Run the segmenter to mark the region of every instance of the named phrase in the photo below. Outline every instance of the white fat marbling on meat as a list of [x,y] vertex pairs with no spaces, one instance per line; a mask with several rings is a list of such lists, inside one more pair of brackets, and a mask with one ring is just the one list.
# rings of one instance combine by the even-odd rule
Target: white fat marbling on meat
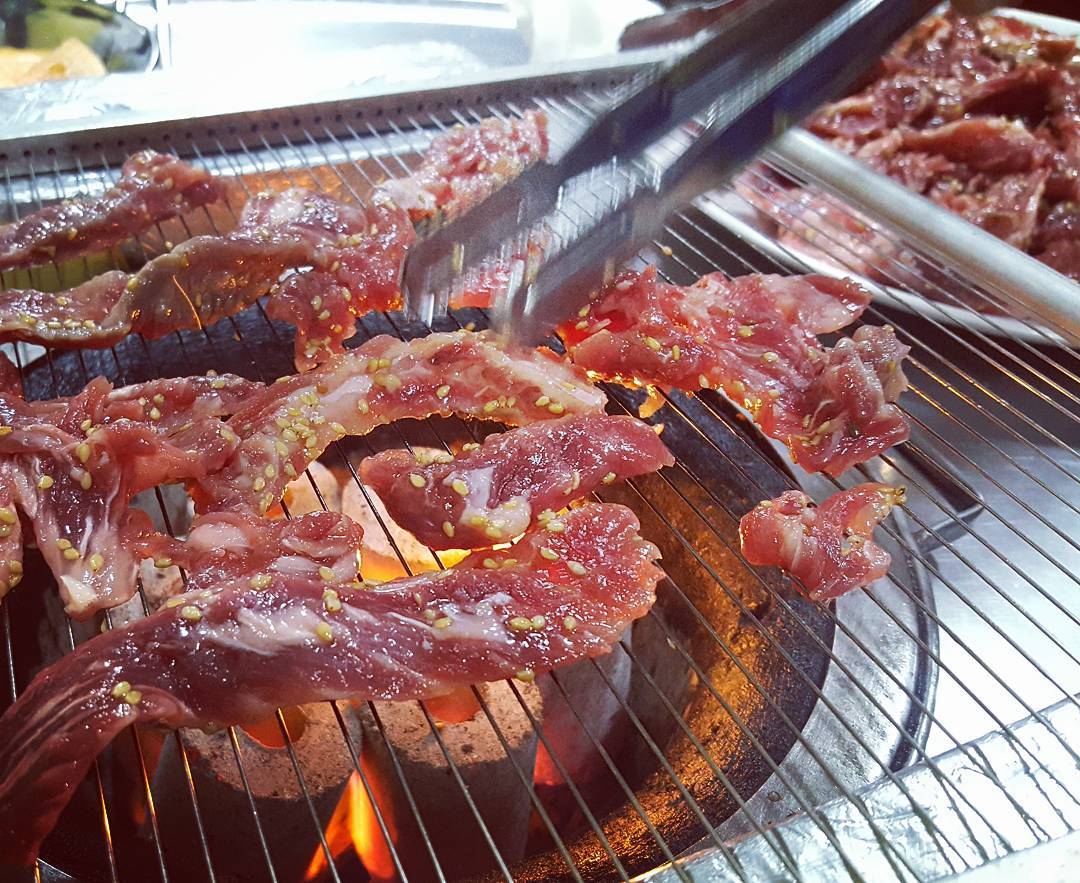
[[323,621],[314,611],[302,606],[292,606],[287,609],[266,614],[244,607],[237,612],[235,621],[213,629],[209,636],[220,644],[257,653],[266,656],[271,656],[282,647],[303,645],[317,640],[314,629]]
[[244,531],[237,526],[224,523],[218,522],[195,527],[189,535],[188,541],[189,545],[204,549],[216,549],[220,548],[237,549],[247,549],[249,545],[248,538]]
[[67,574],[63,574],[59,578],[70,599],[69,607],[74,611],[80,611],[85,609],[96,600],[97,594],[91,586],[77,578]]
[[440,615],[451,618],[451,625],[441,629],[431,628],[432,636],[439,640],[450,639],[459,640],[463,639],[494,643],[509,644],[513,640],[506,625],[507,607],[513,600],[508,594],[499,592],[495,593],[472,606],[466,611],[453,602],[439,602],[438,607]]
[[371,393],[373,385],[370,375],[353,373],[345,376],[343,380],[322,396],[322,404],[328,412],[338,409],[344,409],[350,413],[350,419],[352,419],[351,413],[355,408],[355,399],[366,397]]
[[503,537],[515,537],[525,532],[531,523],[532,518],[530,505],[527,497],[519,495],[493,508],[491,504],[495,465],[471,470],[467,473],[450,473],[442,483],[450,487],[456,479],[464,481],[469,489],[464,498],[466,504],[460,521],[468,525],[473,517],[481,517],[485,523],[499,530]]
[[277,558],[272,564],[271,569],[282,574],[310,574],[316,572],[319,566],[317,563],[306,557],[295,555],[290,555]]
[[[377,627],[380,619],[368,610],[345,603],[343,603],[341,614],[363,626],[373,627]],[[409,622],[408,618],[398,617],[398,619]]]
[[370,652],[369,657],[382,671],[382,676],[392,682],[394,675],[401,675],[410,680],[415,679],[417,673],[408,665],[401,661],[395,659],[384,651],[376,650]]

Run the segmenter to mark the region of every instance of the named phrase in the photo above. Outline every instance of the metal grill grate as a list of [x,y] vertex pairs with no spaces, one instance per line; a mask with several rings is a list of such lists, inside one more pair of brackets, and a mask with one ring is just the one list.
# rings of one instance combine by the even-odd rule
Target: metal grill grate
[[[564,824],[513,749],[489,696],[473,689],[482,713],[534,812],[533,857],[502,855],[490,809],[469,785],[443,727],[422,703],[422,720],[466,809],[461,825],[477,832],[494,878],[625,879],[667,862],[666,874],[752,880],[766,866],[795,880],[845,874],[854,879],[927,879],[962,870],[1072,831],[1080,819],[1076,691],[1080,690],[1078,581],[1080,358],[1031,322],[1029,339],[997,337],[1002,318],[972,310],[971,303],[1010,310],[1001,293],[975,290],[942,266],[922,276],[930,294],[917,315],[885,306],[887,292],[866,312],[869,322],[892,324],[911,349],[911,390],[900,402],[913,426],[912,440],[859,469],[859,479],[898,481],[910,488],[905,510],[880,528],[895,555],[888,581],[829,606],[810,604],[786,584],[744,565],[733,526],[754,502],[800,482],[819,500],[841,484],[792,472],[719,396],[669,394],[655,416],[680,462],[672,468],[603,495],[631,505],[665,554],[666,579],[656,609],[612,652],[628,664],[637,692],[628,696],[598,662],[585,663],[596,689],[613,698],[625,737],[614,747],[593,734],[587,700],[557,671],[549,689],[570,707],[607,786],[600,797],[570,774],[522,685],[507,684],[514,703],[561,774],[578,824]],[[277,858],[282,836],[249,789],[251,759],[245,734],[228,729],[228,745],[246,793],[245,819],[220,819],[196,780],[189,733],[170,734],[183,788],[162,796],[152,757],[162,752],[151,734],[132,732],[137,806],[121,805],[113,762],[96,764],[75,826],[47,842],[44,859],[84,879],[230,880],[236,873],[222,869],[221,837],[248,838],[258,861],[242,879],[289,881]],[[433,132],[538,105],[547,112],[555,141],[578,128],[602,107],[611,93],[598,87],[567,94],[480,96],[475,104],[407,102],[376,112],[173,134],[152,146],[190,156],[215,172],[238,175],[249,192],[296,183],[360,201],[381,178],[404,175]],[[259,305],[207,329],[150,342],[135,337],[103,352],[18,352],[24,384],[31,398],[71,394],[97,373],[121,383],[224,367],[267,382],[291,370],[289,330],[270,321]],[[384,706],[368,703],[359,739],[350,705],[330,703],[340,744],[357,775],[394,874],[421,879],[453,879],[457,868],[441,852],[424,797],[387,734]],[[679,284],[719,268],[733,274],[806,268],[797,251],[765,248],[725,222],[744,196],[727,187],[671,218],[661,239],[639,257]],[[101,189],[117,172],[115,147],[99,146],[3,166],[9,218],[61,197]],[[358,459],[383,447],[426,445],[448,450],[482,435],[482,427],[430,419],[332,445],[322,460],[344,470],[372,505],[356,474]],[[358,879],[359,865],[336,854],[324,835],[328,812],[312,798],[306,769],[284,713],[276,722],[300,794],[298,822],[325,857],[325,879]],[[48,609],[29,578],[0,610],[11,699],[30,680],[24,644]],[[381,741],[425,863],[417,872],[375,799],[379,787],[360,760],[367,740]],[[137,244],[141,259],[170,242],[233,223],[239,204],[163,224]],[[428,331],[394,314],[372,314],[360,322],[358,339],[386,332],[408,338]],[[835,231],[825,219],[804,232],[841,263],[852,263]],[[996,751],[1037,780],[1035,805],[1020,794]],[[611,411],[635,413],[641,395],[611,387]],[[767,200],[763,171],[793,173],[769,158],[747,180]],[[51,267],[32,274],[39,287],[57,287],[70,268]],[[52,615],[65,651],[88,636]],[[903,269],[884,253],[874,269],[896,284]],[[446,327],[485,323],[481,311],[460,311]],[[377,513],[376,518],[403,569],[411,562]],[[178,845],[169,828],[179,814],[194,837]],[[696,844],[713,849],[706,861],[675,862]],[[663,649],[664,669],[638,634],[650,634]],[[897,836],[896,816],[915,819],[906,841]],[[1000,729],[998,748],[971,740]],[[160,515],[169,527],[166,500],[159,490]],[[798,842],[789,833],[800,823],[808,830]],[[64,879],[44,863],[39,874]],[[312,491],[328,506],[310,472]]]

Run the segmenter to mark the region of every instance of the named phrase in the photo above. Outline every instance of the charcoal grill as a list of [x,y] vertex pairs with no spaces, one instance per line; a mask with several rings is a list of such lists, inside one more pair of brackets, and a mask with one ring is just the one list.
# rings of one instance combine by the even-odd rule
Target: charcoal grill
[[[509,682],[501,699],[477,689],[478,726],[530,813],[526,841],[511,852],[502,845],[503,813],[461,754],[454,724],[418,703],[419,735],[439,769],[417,772],[412,749],[394,741],[394,708],[331,703],[304,728],[290,709],[279,712],[268,737],[230,728],[212,748],[202,734],[131,732],[98,761],[44,849],[35,874],[45,880],[337,880],[367,879],[353,850],[338,851],[328,831],[347,784],[323,800],[320,757],[302,744],[332,723],[334,762],[352,772],[385,875],[444,880],[467,874],[497,879],[875,879],[929,879],[973,868],[1068,835],[1080,820],[1080,664],[1078,484],[1079,359],[995,292],[976,289],[927,256],[928,286],[941,288],[917,315],[872,304],[865,319],[892,324],[911,351],[911,391],[900,401],[913,426],[912,440],[859,468],[857,478],[906,483],[910,500],[879,532],[895,560],[887,580],[828,605],[810,603],[786,580],[747,566],[739,555],[734,524],[756,501],[800,484],[819,500],[841,484],[794,470],[738,411],[714,394],[664,396],[653,417],[679,461],[674,468],[603,492],[637,510],[647,536],[662,548],[666,573],[656,608],[614,649],[611,663],[581,663],[593,686],[575,689],[581,671],[555,673],[547,691],[566,702],[593,763],[594,782],[575,782],[546,731],[533,687]],[[0,144],[7,221],[49,202],[106,187],[127,154],[144,145],[173,151],[218,173],[238,175],[248,192],[300,183],[359,201],[382,179],[404,174],[433,135],[447,126],[539,107],[548,113],[554,141],[578,129],[641,70],[641,58],[604,67],[177,122],[161,111],[130,114],[123,123],[49,128]],[[153,342],[133,337],[108,350],[60,352],[19,346],[16,356],[29,399],[71,394],[100,373],[120,384],[218,369],[268,381],[292,371],[290,328],[270,322],[260,304],[211,327]],[[708,195],[670,218],[662,237],[639,256],[679,284],[718,268],[733,274],[800,269],[797,253],[764,253],[717,221],[716,204],[741,197],[731,190]],[[0,608],[7,703],[44,664],[94,632],[63,619],[43,568],[29,566],[23,583]],[[103,265],[130,266],[187,236],[232,225],[241,203],[234,200],[168,223],[105,257],[30,273],[37,287],[57,287]],[[435,419],[399,425],[331,446],[322,461],[355,482],[359,458],[384,447],[424,445],[450,449],[490,428]],[[970,304],[992,304],[1031,329],[1035,341],[1000,339],[985,323],[959,328],[943,302],[978,316]],[[506,706],[528,724],[524,736],[548,750],[565,784],[542,787],[502,719]],[[391,313],[364,317],[356,342],[381,332],[413,337],[429,330]],[[259,789],[261,765],[272,762],[286,779],[269,790],[293,795],[288,823]],[[466,309],[436,323],[439,329],[484,325],[484,312]],[[595,707],[613,707],[617,739],[595,736]],[[610,410],[634,413],[643,395],[611,387]],[[159,518],[169,528],[177,510],[158,492]],[[430,794],[455,801],[456,817],[440,814]],[[211,755],[232,770],[203,770]],[[4,273],[4,285],[26,283],[21,273]],[[894,279],[888,255],[879,272]],[[822,223],[814,242],[830,240]]]

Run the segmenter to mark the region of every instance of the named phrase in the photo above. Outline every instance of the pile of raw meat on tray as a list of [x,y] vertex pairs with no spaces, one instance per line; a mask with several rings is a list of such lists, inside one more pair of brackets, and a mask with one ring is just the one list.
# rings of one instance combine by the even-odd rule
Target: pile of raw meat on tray
[[[1005,16],[966,18],[951,13],[926,19],[899,41],[882,60],[872,82],[850,96],[822,108],[805,123],[808,130],[920,194],[1074,279],[1080,279],[1080,54],[1075,36],[1062,36]],[[752,171],[740,181],[740,192],[777,223],[777,236],[784,243],[834,265],[838,261],[866,278],[919,285],[918,273],[931,273],[891,240],[876,233],[870,220],[812,187],[796,187],[775,175]]]
[[[27,548],[51,569],[68,616],[85,621],[132,598],[139,566],[182,567],[183,581],[149,613],[96,636],[41,671],[0,719],[0,862],[30,863],[97,753],[130,725],[217,726],[261,720],[278,707],[329,699],[417,699],[441,696],[479,682],[534,674],[608,650],[632,621],[649,611],[663,572],[631,509],[585,498],[612,483],[674,464],[655,428],[633,417],[605,415],[606,396],[593,379],[665,389],[723,391],[807,468],[837,475],[906,438],[909,427],[896,402],[906,386],[902,365],[907,350],[889,327],[862,326],[830,347],[817,338],[855,323],[870,301],[858,283],[816,277],[710,275],[685,288],[667,283],[652,269],[618,276],[560,331],[569,355],[513,346],[489,332],[449,331],[404,341],[384,335],[346,349],[361,314],[398,305],[397,278],[418,220],[461,211],[547,153],[545,118],[532,112],[513,122],[490,120],[437,137],[414,176],[378,188],[364,206],[296,188],[253,196],[230,233],[192,237],[130,273],[111,271],[63,292],[0,291],[0,339],[63,347],[106,347],[132,333],[153,337],[208,325],[267,297],[267,312],[296,326],[296,374],[267,385],[229,374],[160,379],[118,389],[99,377],[72,398],[26,402],[15,367],[4,360],[0,396],[0,593],[17,590]],[[450,453],[390,451],[364,460],[360,474],[402,528],[431,550],[458,549],[464,559],[448,569],[374,584],[357,578],[364,531],[345,514],[320,511],[285,519],[279,502],[331,443],[398,420],[441,414],[516,427]],[[827,600],[884,575],[890,559],[872,540],[873,527],[903,498],[903,489],[864,483],[817,506],[796,490],[755,507],[740,524],[746,560],[786,568],[810,597]],[[108,248],[166,218],[224,198],[233,183],[149,150],[130,158],[113,190],[49,207],[0,231],[0,267],[20,267]],[[191,527],[181,539],[159,533],[133,498],[164,483],[185,486],[196,509]],[[473,304],[488,299],[508,270],[496,266],[465,295]]]

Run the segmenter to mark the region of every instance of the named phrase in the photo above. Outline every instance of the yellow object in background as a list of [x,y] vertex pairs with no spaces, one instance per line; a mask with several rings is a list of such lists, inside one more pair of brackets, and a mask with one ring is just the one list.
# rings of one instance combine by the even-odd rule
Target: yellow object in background
[[75,38],[68,38],[55,48],[48,51],[0,47],[0,89],[27,85],[45,80],[102,76],[107,72],[100,58],[83,42]]

